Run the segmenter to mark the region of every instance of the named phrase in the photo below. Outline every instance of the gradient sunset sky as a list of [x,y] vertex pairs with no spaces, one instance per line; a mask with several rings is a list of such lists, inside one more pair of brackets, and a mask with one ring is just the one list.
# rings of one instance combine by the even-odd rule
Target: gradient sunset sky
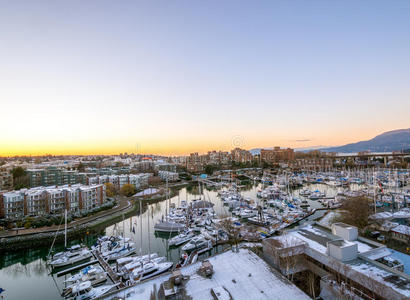
[[275,146],[303,147],[323,145],[338,145],[370,138],[385,131],[410,127],[410,1],[165,1],[17,1],[0,1],[0,155],[79,154],[153,153],[164,154],[184,154],[194,151],[202,152],[214,149],[230,150],[237,145],[246,149]]

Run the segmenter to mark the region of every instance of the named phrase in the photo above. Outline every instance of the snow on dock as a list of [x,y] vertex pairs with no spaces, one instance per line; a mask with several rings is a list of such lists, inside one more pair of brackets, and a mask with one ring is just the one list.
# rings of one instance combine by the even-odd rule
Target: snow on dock
[[[212,264],[214,273],[211,277],[203,277],[196,272],[201,267],[201,262],[182,268],[181,271],[182,275],[189,278],[184,285],[184,294],[191,297],[195,300],[214,300],[212,293],[218,293],[223,300],[228,295],[233,299],[239,300],[242,299],[246,300],[253,299],[311,299],[280,274],[276,271],[271,269],[264,261],[251,251],[242,249],[237,253],[230,251],[209,258],[210,263]],[[161,285],[171,277],[170,273],[157,278],[111,294],[105,299],[115,299],[115,297],[121,297],[129,300],[150,299],[150,296],[154,289],[158,291]]]

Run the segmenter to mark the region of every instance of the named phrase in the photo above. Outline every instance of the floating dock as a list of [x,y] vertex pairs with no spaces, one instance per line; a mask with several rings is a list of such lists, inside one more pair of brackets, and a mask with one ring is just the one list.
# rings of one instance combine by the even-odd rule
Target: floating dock
[[104,270],[108,275],[113,282],[113,283],[117,285],[117,288],[124,288],[125,286],[121,279],[114,271],[111,267],[104,259],[100,254],[101,253],[97,250],[94,250],[92,253],[98,262]]

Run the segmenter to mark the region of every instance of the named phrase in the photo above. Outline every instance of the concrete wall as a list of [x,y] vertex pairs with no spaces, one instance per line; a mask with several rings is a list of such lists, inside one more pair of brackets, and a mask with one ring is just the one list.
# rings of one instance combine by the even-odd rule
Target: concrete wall
[[348,241],[353,241],[357,240],[358,235],[358,231],[357,227],[352,226],[343,224],[344,223],[335,223],[333,224],[332,225],[332,234],[336,235]]

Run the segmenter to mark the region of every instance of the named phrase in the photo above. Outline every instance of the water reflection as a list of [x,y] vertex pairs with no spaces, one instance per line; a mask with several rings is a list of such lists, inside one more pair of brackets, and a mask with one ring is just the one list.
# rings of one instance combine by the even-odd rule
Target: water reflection
[[[12,300],[29,299],[60,299],[60,291],[65,277],[55,278],[49,275],[45,259],[49,251],[48,247],[39,247],[41,248],[4,253],[0,257],[0,287],[6,289],[6,299]],[[172,235],[155,233],[154,226],[165,214],[165,209],[168,204],[167,200],[162,202],[148,203],[144,204],[141,216],[138,209],[133,216],[126,217],[115,224],[107,227],[102,233],[108,235],[116,235],[120,234],[132,239],[137,245],[138,252],[142,253],[155,252],[173,262],[177,262],[182,254],[181,248],[168,248],[168,240]],[[205,188],[198,189],[198,185],[194,184],[172,192],[173,196],[168,202],[178,207],[182,200],[189,202],[200,197],[213,203],[216,214],[220,216],[230,214],[228,209],[217,196],[217,190]],[[261,184],[249,181],[242,184],[242,195],[258,201],[256,196],[257,190],[262,188]],[[335,195],[338,190],[324,185],[316,184],[307,187],[312,190],[318,189],[325,192],[329,196]],[[91,235],[85,237],[83,242],[90,246],[95,242],[97,236]],[[222,251],[225,246],[218,246],[211,251],[203,254],[202,258]],[[321,207],[320,202],[308,200],[312,207]],[[294,190],[292,194],[297,197],[300,191]],[[70,244],[77,244],[79,240],[72,240]],[[61,244],[56,250],[61,250]]]

